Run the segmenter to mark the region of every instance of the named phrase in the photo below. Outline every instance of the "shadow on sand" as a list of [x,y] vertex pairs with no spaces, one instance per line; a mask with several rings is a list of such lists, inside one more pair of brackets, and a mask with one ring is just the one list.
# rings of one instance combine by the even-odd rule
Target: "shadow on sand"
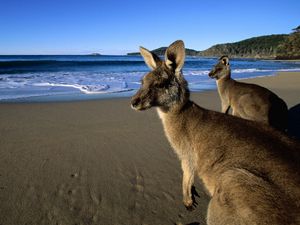
[[290,108],[288,114],[288,135],[297,139],[300,140],[300,103]]

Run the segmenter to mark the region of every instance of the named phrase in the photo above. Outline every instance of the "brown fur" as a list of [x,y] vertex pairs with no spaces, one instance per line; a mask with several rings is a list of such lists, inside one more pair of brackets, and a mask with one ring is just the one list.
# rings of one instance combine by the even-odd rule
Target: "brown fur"
[[209,74],[210,77],[216,79],[218,90],[221,100],[223,113],[228,113],[231,106],[232,110],[232,114],[239,117],[250,120],[257,121],[270,125],[282,131],[287,130],[288,110],[286,103],[274,93],[267,89],[258,85],[239,82],[231,78],[231,71],[228,56],[222,56]]
[[167,49],[164,62],[142,47],[141,52],[147,64],[153,70],[143,77],[141,89],[132,97],[131,106],[137,110],[143,110],[156,106],[164,127],[165,133],[181,162],[183,173],[183,201],[185,206],[189,208],[193,207],[193,203],[191,190],[194,180],[194,175],[197,174],[202,180],[211,197],[208,209],[207,220],[208,225],[238,225],[262,224],[275,225],[300,224],[300,168],[299,159],[300,145],[274,129],[255,122],[204,109],[189,100],[189,93],[187,84],[181,72],[184,60],[184,45],[182,41],[176,41]]

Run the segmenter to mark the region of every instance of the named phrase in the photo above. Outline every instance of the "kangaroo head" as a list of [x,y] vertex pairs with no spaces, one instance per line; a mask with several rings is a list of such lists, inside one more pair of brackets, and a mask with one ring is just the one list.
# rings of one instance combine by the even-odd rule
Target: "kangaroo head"
[[131,103],[132,108],[139,110],[144,110],[156,106],[168,110],[175,105],[182,104],[186,102],[189,97],[189,93],[186,80],[183,77],[181,70],[184,64],[185,54],[184,42],[179,40],[171,44],[167,49],[165,53],[165,61],[162,61],[158,56],[146,49],[140,46],[140,52],[143,57],[145,62],[149,67],[151,71],[145,75],[142,79],[140,88],[137,92],[132,98]]
[[209,75],[209,77],[214,78],[217,80],[219,79],[226,78],[230,78],[230,69],[229,60],[228,56],[222,56],[219,60],[219,61],[213,68],[210,72]]

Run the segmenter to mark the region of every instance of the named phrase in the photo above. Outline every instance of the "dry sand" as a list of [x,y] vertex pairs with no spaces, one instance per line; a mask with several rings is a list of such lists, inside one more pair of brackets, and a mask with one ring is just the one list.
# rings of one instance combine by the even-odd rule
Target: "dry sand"
[[[0,225],[9,225],[26,224],[31,225],[54,224],[83,225],[94,224],[123,224],[127,225],[144,224],[205,224],[206,210],[209,201],[198,180],[195,185],[199,195],[196,199],[198,206],[194,212],[187,212],[182,203],[181,184],[182,173],[179,162],[169,145],[163,133],[161,123],[154,109],[144,112],[135,112],[130,108],[129,99],[115,99],[80,102],[58,103],[10,104],[0,104]],[[260,84],[274,91],[288,103],[289,107],[293,107],[293,129],[299,134],[300,73],[282,73],[277,76],[252,79],[244,81]],[[209,109],[220,110],[220,101],[216,91],[192,94],[192,99],[200,105]]]

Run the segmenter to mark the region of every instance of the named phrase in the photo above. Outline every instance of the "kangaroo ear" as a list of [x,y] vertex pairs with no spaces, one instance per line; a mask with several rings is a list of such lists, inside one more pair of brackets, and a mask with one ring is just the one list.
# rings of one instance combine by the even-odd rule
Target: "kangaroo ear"
[[185,51],[184,42],[180,40],[177,40],[168,47],[165,53],[165,62],[167,66],[167,67],[175,71],[175,72],[179,72],[182,68],[184,64],[185,56]]
[[228,56],[222,56],[220,59],[220,60],[223,64],[227,66],[228,64],[229,66],[229,60]]
[[149,68],[154,70],[154,69],[158,67],[158,65],[162,62],[159,57],[145,48],[141,47],[140,48],[140,52],[143,57],[145,62],[148,66]]

